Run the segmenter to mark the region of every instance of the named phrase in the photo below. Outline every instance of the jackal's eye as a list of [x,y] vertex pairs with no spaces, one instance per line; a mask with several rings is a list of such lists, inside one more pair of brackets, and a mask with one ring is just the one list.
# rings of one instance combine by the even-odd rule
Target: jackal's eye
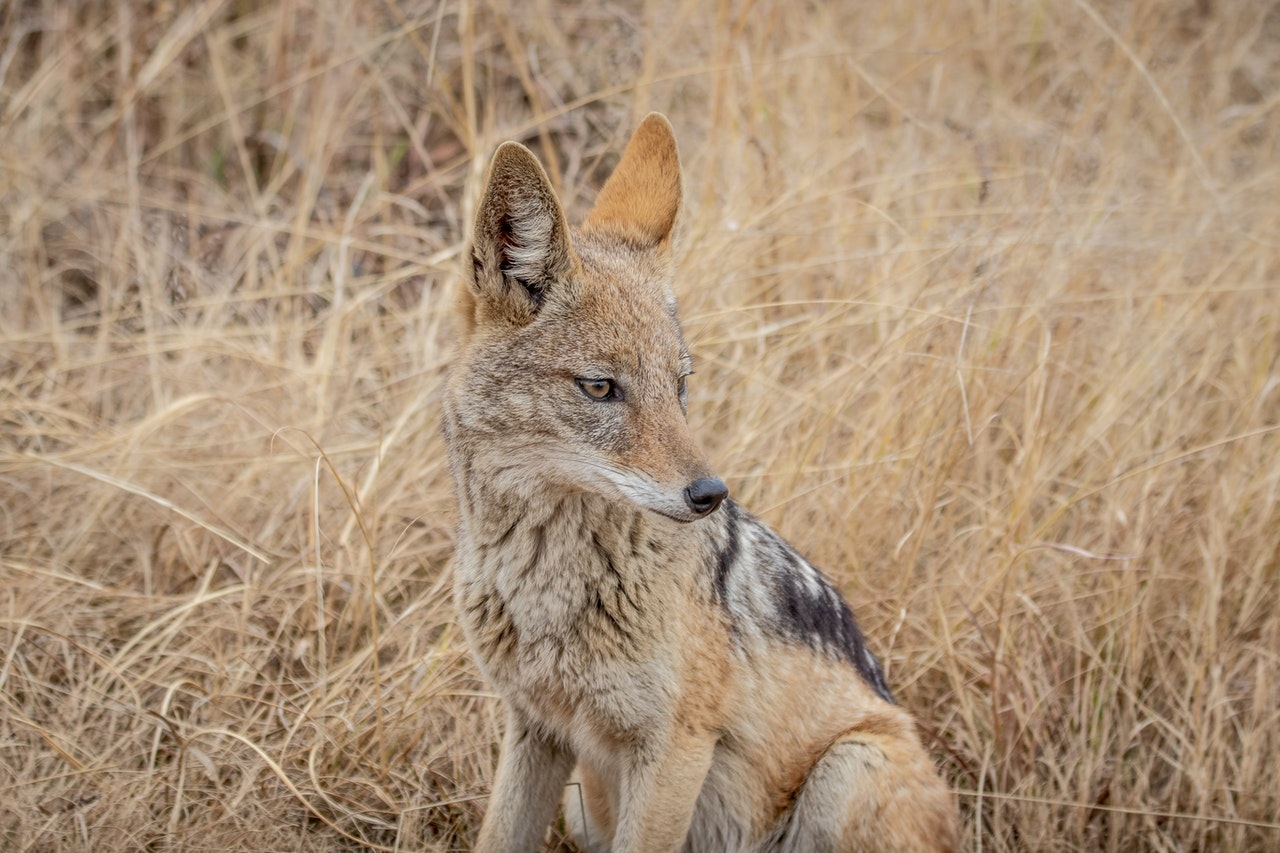
[[679,376],[677,382],[677,390],[678,400],[682,411],[687,414],[688,404],[688,398],[687,379],[692,371]]
[[594,400],[603,401],[617,398],[617,390],[613,381],[609,379],[576,378],[576,382],[580,389],[589,397]]

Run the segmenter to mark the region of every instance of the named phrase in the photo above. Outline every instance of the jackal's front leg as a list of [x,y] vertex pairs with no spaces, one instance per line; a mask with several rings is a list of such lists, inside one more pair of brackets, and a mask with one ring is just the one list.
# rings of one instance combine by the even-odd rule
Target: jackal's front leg
[[680,850],[687,836],[698,798],[714,754],[715,736],[710,733],[683,731],[674,733],[641,755],[628,770],[619,808],[620,812],[612,853],[673,853]]
[[517,711],[509,709],[507,726],[495,784],[474,850],[478,853],[529,853],[538,849],[555,812],[561,793],[573,764],[573,757],[568,751],[540,736]]

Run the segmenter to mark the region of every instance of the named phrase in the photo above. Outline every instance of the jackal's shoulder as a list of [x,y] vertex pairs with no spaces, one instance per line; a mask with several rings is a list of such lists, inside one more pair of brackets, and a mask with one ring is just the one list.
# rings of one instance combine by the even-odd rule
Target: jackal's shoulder
[[714,538],[713,555],[707,567],[712,574],[715,598],[726,613],[736,635],[801,645],[820,655],[841,659],[855,668],[864,680],[884,699],[893,702],[880,662],[869,650],[848,603],[825,574],[764,523],[731,500],[726,500],[721,510],[720,529]]

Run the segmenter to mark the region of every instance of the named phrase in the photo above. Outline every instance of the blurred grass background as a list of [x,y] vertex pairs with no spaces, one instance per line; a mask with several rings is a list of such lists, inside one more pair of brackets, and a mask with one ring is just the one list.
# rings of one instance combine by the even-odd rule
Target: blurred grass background
[[971,850],[1268,851],[1280,846],[1280,4],[1242,0],[958,0],[805,4],[768,0],[633,3],[232,0],[14,0],[0,9],[0,851],[466,849],[482,813],[497,750],[496,703],[472,668],[449,601],[452,497],[438,426],[440,385],[450,361],[449,309],[478,183],[494,145],[511,137],[532,146],[580,216],[645,111],[666,111],[680,137],[687,193],[678,295],[697,363],[690,417],[731,491],[827,569],[845,591],[960,800]]

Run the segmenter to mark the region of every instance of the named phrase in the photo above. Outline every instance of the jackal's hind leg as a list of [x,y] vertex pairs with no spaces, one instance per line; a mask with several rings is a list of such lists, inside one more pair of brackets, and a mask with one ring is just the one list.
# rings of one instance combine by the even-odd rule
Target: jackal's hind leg
[[569,834],[575,845],[586,853],[610,853],[616,824],[616,819],[608,790],[603,780],[588,768],[578,765],[575,769],[565,790],[562,802],[562,808]]
[[952,853],[959,849],[957,815],[953,797],[905,720],[901,725],[894,721],[889,725],[851,731],[824,753],[808,774],[787,821],[771,851],[779,853],[857,853],[862,850],[886,853]]

